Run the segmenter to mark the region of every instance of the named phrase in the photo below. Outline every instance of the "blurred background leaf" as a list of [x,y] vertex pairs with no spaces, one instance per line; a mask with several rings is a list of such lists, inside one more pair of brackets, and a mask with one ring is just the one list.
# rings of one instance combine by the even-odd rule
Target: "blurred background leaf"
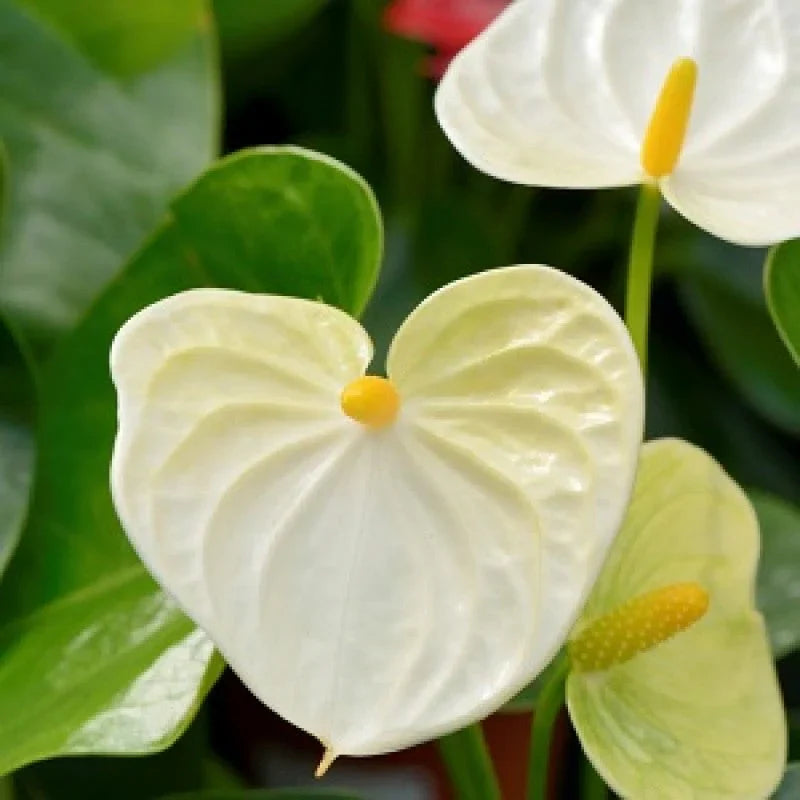
[[48,347],[54,337],[69,329],[161,217],[169,198],[207,164],[217,149],[218,99],[215,51],[211,21],[203,0],[143,0],[132,3],[121,0],[0,0],[0,134],[10,155],[8,211],[0,257],[0,307],[14,325],[40,348]]
[[785,776],[780,786],[774,795],[773,800],[796,800],[800,795],[800,763],[793,763],[788,766]]
[[167,793],[230,788],[241,788],[241,783],[225,783],[219,778],[220,770],[226,770],[210,753],[208,722],[206,715],[200,714],[177,743],[164,753],[135,759],[106,757],[75,757],[48,761],[30,766],[16,773],[13,780],[17,800],[139,800],[155,798]]
[[0,318],[0,576],[4,570],[18,542],[26,516],[34,469],[35,451],[33,428],[33,384],[25,361],[18,348],[16,340]]
[[[29,364],[19,347],[19,343],[0,314],[0,574],[1,576],[17,543],[25,520],[34,471],[35,447],[33,426],[35,399],[34,379],[29,370]],[[5,151],[0,141],[0,242],[2,238],[2,225],[5,206]]]
[[711,355],[739,393],[771,422],[794,434],[800,433],[800,372],[781,341],[768,314],[762,286],[763,250],[738,248],[704,236],[689,251],[689,257],[681,276],[683,296],[689,311]]
[[762,492],[752,492],[750,496],[757,513],[762,536],[762,549],[758,575],[757,594],[758,606],[765,618],[776,659],[781,657],[800,647],[800,509],[783,500]]
[[358,177],[337,163],[292,148],[239,153],[214,166],[173,202],[167,219],[58,351],[43,373],[40,418],[40,460],[29,524],[0,589],[0,774],[45,757],[69,753],[143,753],[165,748],[185,727],[222,668],[211,644],[152,582],[121,531],[109,496],[108,471],[116,423],[115,397],[106,365],[112,338],[122,323],[143,306],[174,292],[198,286],[218,286],[322,299],[357,314],[368,298],[377,275],[382,247],[381,219],[371,191]]
[[800,367],[800,239],[780,245],[772,250],[765,265],[764,286],[769,310],[783,340]]
[[214,0],[214,9],[226,58],[245,58],[260,54],[267,48],[284,38],[294,33],[314,16],[328,0],[270,0],[266,2],[234,0]]

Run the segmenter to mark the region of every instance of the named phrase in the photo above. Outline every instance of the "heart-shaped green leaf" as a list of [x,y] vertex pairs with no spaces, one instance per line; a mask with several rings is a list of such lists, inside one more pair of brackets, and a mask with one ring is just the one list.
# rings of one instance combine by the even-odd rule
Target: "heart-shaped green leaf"
[[0,4],[0,70],[3,102],[0,106],[0,136],[8,148],[10,166],[9,205],[0,257],[0,306],[16,326],[43,346],[75,323],[90,302],[159,221],[171,196],[204,167],[216,148],[217,101],[212,40],[204,0],[137,0],[131,4],[101,0],[3,0]]
[[41,386],[40,459],[30,523],[0,589],[0,774],[48,756],[70,753],[138,753],[163,749],[183,730],[221,668],[211,644],[156,587],[127,543],[113,510],[108,485],[108,471],[116,425],[115,398],[108,371],[108,351],[115,332],[134,312],[165,295],[197,286],[216,286],[320,298],[356,314],[363,308],[375,280],[382,247],[381,221],[371,191],[355,174],[333,161],[299,150],[277,148],[236,154],[213,167],[172,204],[170,214],[146,247],[109,288],[75,332],[64,341],[45,371]]
[[774,654],[778,659],[800,647],[800,605],[798,601],[798,577],[800,573],[800,509],[778,498],[762,492],[751,492],[750,497],[758,515],[762,542],[757,588],[758,605],[765,618]]
[[796,362],[800,365],[800,239],[783,244],[773,249],[766,262],[764,276],[764,288],[770,312],[780,335]]

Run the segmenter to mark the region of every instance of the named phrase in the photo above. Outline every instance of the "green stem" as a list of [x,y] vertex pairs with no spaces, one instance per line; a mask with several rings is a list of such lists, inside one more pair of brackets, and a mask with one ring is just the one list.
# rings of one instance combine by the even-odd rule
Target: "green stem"
[[554,726],[564,701],[565,684],[569,669],[569,660],[563,653],[553,668],[552,676],[545,686],[537,701],[534,714],[531,738],[528,773],[527,800],[547,800],[548,782],[551,745]]
[[479,722],[438,740],[439,750],[452,784],[457,800],[501,800],[501,794],[491,758]]
[[661,202],[661,194],[657,184],[643,183],[637,207],[629,259],[625,319],[642,366],[642,370],[646,375],[647,359],[647,347],[655,241],[658,225]]
[[583,768],[581,778],[581,796],[582,800],[607,800],[608,792],[606,784],[596,771],[591,763],[588,759],[584,759]]

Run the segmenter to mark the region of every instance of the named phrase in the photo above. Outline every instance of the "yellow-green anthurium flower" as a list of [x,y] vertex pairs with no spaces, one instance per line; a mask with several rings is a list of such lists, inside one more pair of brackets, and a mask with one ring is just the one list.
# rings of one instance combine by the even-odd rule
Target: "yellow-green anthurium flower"
[[660,440],[644,445],[632,503],[625,521],[568,646],[572,668],[567,681],[567,706],[582,745],[596,769],[620,796],[632,800],[765,800],[781,779],[786,759],[785,718],[764,623],[754,606],[754,587],[759,548],[758,520],[745,494],[704,451],[679,440]]
[[439,87],[435,107],[444,130],[457,149],[477,168],[501,179],[529,185],[575,188],[596,188],[657,182],[670,205],[697,225],[728,241],[751,245],[771,244],[800,236],[800,61],[800,18],[796,0],[516,0],[487,30],[456,57]]
[[321,770],[337,755],[368,755],[397,749],[452,731],[489,714],[527,684],[563,645],[621,523],[633,484],[642,431],[643,395],[641,374],[629,336],[617,314],[597,292],[564,273],[542,266],[519,266],[483,273],[449,285],[420,304],[398,331],[387,358],[387,378],[366,375],[373,345],[358,321],[320,302],[209,289],[183,293],[149,306],[126,323],[112,344],[111,369],[118,393],[119,429],[112,465],[112,494],[127,535],[153,575],[207,633],[252,692],[277,713],[319,738],[328,751]]

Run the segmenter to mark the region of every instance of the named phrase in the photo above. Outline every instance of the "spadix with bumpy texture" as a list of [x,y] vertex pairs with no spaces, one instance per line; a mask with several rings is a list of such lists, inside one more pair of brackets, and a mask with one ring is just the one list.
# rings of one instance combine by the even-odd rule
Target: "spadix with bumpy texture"
[[621,522],[631,490],[641,437],[643,400],[640,368],[623,322],[601,296],[574,278],[546,267],[520,266],[483,273],[447,286],[420,305],[400,328],[389,351],[386,379],[365,376],[373,345],[358,322],[330,306],[304,300],[212,290],[189,291],[141,311],[121,329],[112,348],[112,370],[119,397],[119,431],[111,473],[114,501],[131,541],[156,578],[210,635],[239,677],[272,709],[321,740],[331,756],[387,752],[454,730],[495,710],[537,675],[563,644]]
[[632,599],[588,624],[570,644],[569,653],[572,664],[577,669],[585,671],[598,671],[623,663],[667,641],[701,619],[708,609],[709,601],[708,593],[700,584],[690,582],[674,584],[650,591]]
[[446,135],[471,164],[495,177],[521,184],[570,188],[603,188],[657,181],[666,200],[687,219],[725,240],[750,245],[769,244],[800,237],[800,91],[800,17],[797,0],[517,0],[456,57],[440,85],[436,99],[437,114]]
[[629,512],[569,644],[573,668],[567,680],[567,698],[570,715],[584,749],[597,770],[621,798],[671,800],[753,800],[770,797],[783,772],[786,753],[785,718],[764,623],[754,606],[754,587],[759,548],[758,520],[745,494],[704,451],[678,439],[645,443]]

